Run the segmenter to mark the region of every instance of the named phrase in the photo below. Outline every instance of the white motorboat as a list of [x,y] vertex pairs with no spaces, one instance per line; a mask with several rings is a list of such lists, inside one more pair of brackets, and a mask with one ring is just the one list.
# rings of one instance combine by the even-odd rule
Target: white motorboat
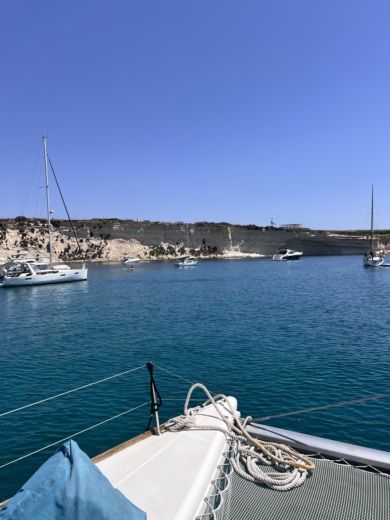
[[363,256],[363,265],[366,267],[381,267],[385,262],[385,255],[383,251],[374,249],[374,244],[374,197],[373,186],[372,184],[371,203],[371,219],[370,242],[370,248]]
[[182,260],[176,262],[175,265],[177,267],[192,267],[197,265],[198,264],[198,260],[196,258],[192,257],[189,256]]
[[125,258],[122,263],[125,265],[131,265],[137,263],[139,263],[140,259],[137,257],[131,257],[129,258]]
[[[50,205],[48,168],[49,162],[56,182],[59,189],[58,181],[53,168],[48,156],[47,145],[47,138],[43,136],[43,147],[45,170],[45,181],[47,212],[47,221],[49,241],[49,263],[42,263],[33,258],[21,253],[10,258],[10,262],[6,264],[2,272],[1,281],[2,287],[14,287],[61,283],[87,280],[88,274],[88,270],[84,263],[81,268],[71,269],[68,265],[60,264],[54,266],[52,252],[53,248],[52,243],[51,212]],[[73,231],[74,228],[60,190],[59,190]],[[77,237],[75,233],[76,240],[79,246]]]
[[289,249],[280,249],[278,253],[274,255],[273,254],[272,260],[276,261],[297,260],[301,258],[303,254],[303,252],[293,250]]
[[[147,520],[253,520],[263,518],[269,520],[323,518],[343,520],[383,520],[390,517],[390,453],[255,423],[251,418],[242,419],[237,408],[237,401],[233,396],[211,395],[202,384],[192,385],[185,401],[184,413],[160,426],[158,410],[162,402],[151,371],[151,416],[156,422],[156,428],[147,432],[108,450],[91,461],[73,440],[64,444],[11,499],[0,505],[0,517],[5,520],[15,519],[26,520],[40,517],[38,512],[45,511],[48,518],[69,518],[81,520],[85,518]],[[21,462],[25,458],[150,404],[146,401],[55,443],[9,461],[2,467]],[[203,405],[191,408],[188,403],[195,389],[203,389],[208,399]],[[61,394],[6,412],[13,413],[65,395]],[[92,384],[98,384],[108,379],[104,378]],[[83,389],[83,385],[71,392]],[[122,374],[142,368],[138,367]]]

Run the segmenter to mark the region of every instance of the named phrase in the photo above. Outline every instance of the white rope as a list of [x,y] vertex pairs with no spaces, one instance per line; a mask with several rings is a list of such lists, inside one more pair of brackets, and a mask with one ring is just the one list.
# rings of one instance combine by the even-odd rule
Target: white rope
[[140,408],[150,404],[150,401],[147,401],[142,404],[130,409],[116,415],[110,418],[104,420],[80,431],[63,438],[34,451],[6,463],[0,466],[0,469],[15,463],[47,449],[79,435],[120,417]]
[[141,365],[143,366],[136,367],[104,378],[81,386],[55,395],[38,401],[33,402],[23,406],[1,413],[0,412],[0,417],[2,417],[34,406],[57,398],[80,390],[89,387],[96,385],[105,381],[107,381],[135,371],[145,367],[145,365]]
[[[222,431],[233,448],[233,455],[231,460],[234,470],[241,476],[251,481],[264,484],[275,490],[286,491],[302,484],[310,471],[314,470],[315,466],[311,460],[286,445],[261,441],[250,436],[245,429],[246,424],[250,421],[251,417],[241,420],[237,412],[224,395],[217,395],[229,409],[233,419],[232,424],[223,414],[215,399],[204,385],[198,383],[191,386],[187,395],[184,406],[184,414],[175,418],[168,422],[167,428],[172,431],[179,431],[185,429]],[[195,417],[203,407],[188,408],[193,391],[198,388],[204,391],[209,400],[202,407],[211,402],[225,426],[211,425],[205,425],[197,426]],[[259,465],[271,466],[277,471],[273,472],[265,472]]]

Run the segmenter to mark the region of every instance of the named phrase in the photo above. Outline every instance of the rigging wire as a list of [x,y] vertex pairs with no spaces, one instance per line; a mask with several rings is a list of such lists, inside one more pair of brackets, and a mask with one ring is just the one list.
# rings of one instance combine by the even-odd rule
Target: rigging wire
[[73,233],[75,239],[81,256],[84,262],[85,262],[85,257],[81,249],[80,244],[71,219],[60,187],[53,165],[50,158],[48,157],[49,162],[50,166],[52,172],[62,201]]
[[151,403],[147,401],[133,408],[127,410],[112,417],[99,422],[89,427],[79,431],[61,439],[47,445],[8,462],[2,465],[0,465],[0,469],[4,468],[31,456],[70,439],[95,428],[118,418],[149,404]]
[[0,417],[2,417],[34,406],[57,398],[77,391],[83,389],[96,385],[105,381],[107,381],[138,370],[145,367],[145,365],[141,365],[141,366],[126,370],[121,372],[104,378],[84,385],[78,387],[55,395],[41,400],[36,401],[20,407],[1,413],[0,412]]

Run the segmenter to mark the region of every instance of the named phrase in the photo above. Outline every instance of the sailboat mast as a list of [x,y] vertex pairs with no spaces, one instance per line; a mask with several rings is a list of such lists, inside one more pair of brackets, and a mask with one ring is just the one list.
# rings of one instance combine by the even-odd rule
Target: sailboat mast
[[371,251],[373,251],[373,237],[374,219],[374,199],[373,184],[372,186],[371,207],[371,230],[370,243]]
[[44,156],[45,172],[45,186],[46,192],[47,214],[47,218],[49,238],[49,250],[50,266],[52,263],[52,248],[51,225],[51,216],[49,191],[48,172],[48,163],[47,140],[47,136],[42,137],[43,141]]

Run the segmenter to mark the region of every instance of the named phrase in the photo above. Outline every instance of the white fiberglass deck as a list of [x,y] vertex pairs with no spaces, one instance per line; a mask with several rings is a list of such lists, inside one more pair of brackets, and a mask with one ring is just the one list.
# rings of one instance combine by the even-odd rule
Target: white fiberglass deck
[[[151,436],[138,443],[131,445],[96,462],[99,468],[115,487],[137,506],[145,511],[149,520],[193,520],[205,507],[204,499],[223,452],[226,448],[225,435],[219,431],[193,431],[171,432],[165,431],[159,436]],[[216,425],[227,428],[212,406],[206,406],[196,417],[196,425]],[[225,416],[230,417],[230,412],[222,404],[218,404]],[[237,402],[230,396],[230,402],[236,410]]]

